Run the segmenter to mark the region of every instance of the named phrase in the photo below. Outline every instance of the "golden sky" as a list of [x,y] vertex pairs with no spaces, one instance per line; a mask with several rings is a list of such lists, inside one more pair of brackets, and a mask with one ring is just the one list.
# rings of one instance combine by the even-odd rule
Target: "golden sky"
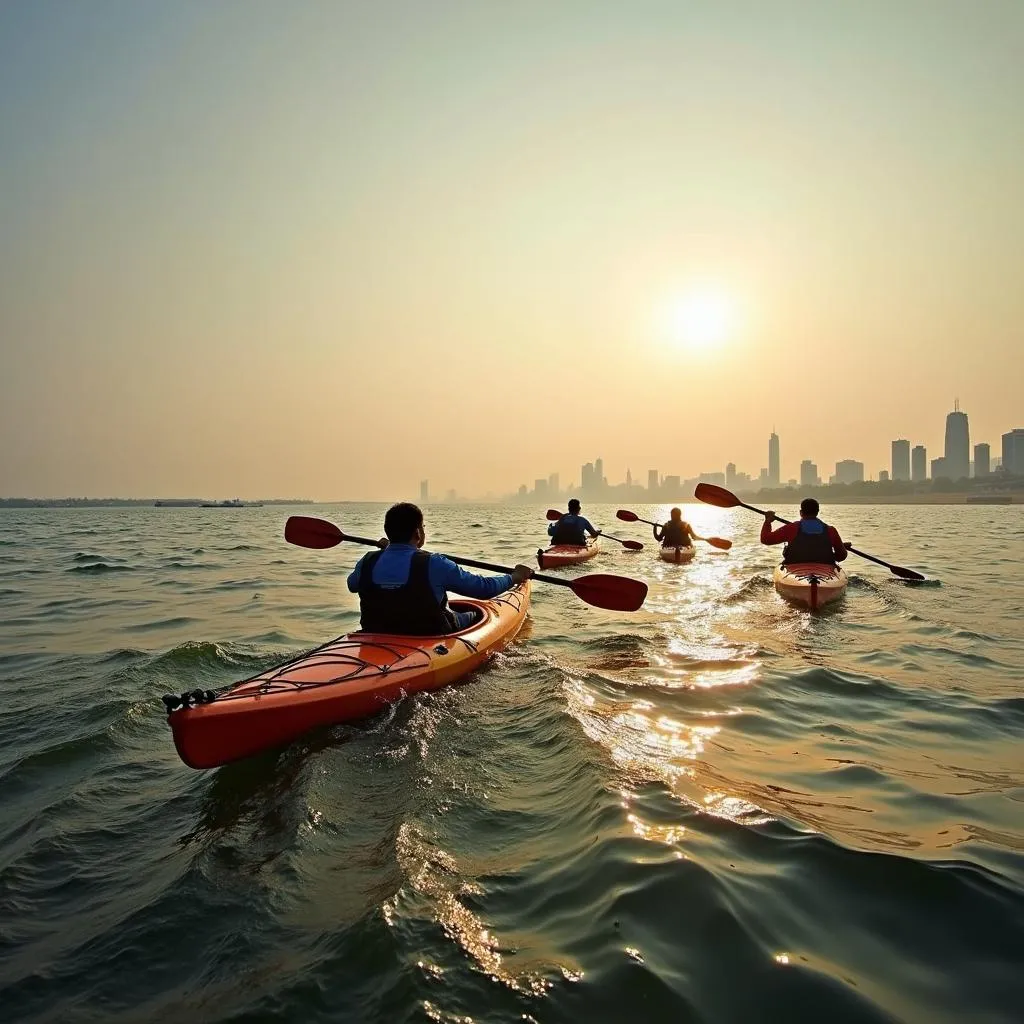
[[383,499],[415,496],[422,476],[436,492],[503,493],[553,472],[578,483],[580,462],[603,456],[607,476],[721,471],[728,460],[754,475],[767,463],[767,434],[780,433],[784,478],[810,457],[826,477],[841,457],[863,460],[870,476],[889,465],[889,441],[904,436],[939,456],[945,415],[958,395],[976,442],[1024,425],[1021,353],[1024,348],[1024,2],[930,0],[484,3],[51,2],[0,5],[0,495],[177,495]]

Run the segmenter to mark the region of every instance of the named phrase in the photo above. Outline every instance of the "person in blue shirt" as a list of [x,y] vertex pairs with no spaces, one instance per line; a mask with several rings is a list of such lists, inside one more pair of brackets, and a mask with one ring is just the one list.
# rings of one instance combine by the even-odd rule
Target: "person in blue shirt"
[[586,533],[595,538],[600,535],[600,531],[596,530],[588,520],[580,514],[581,506],[577,499],[571,499],[568,503],[568,514],[564,515],[557,521],[549,524],[548,529],[552,545],[586,545]]
[[348,590],[360,596],[360,626],[363,631],[418,636],[439,635],[459,631],[473,624],[477,617],[473,610],[457,612],[448,607],[446,591],[481,599],[492,598],[530,578],[534,570],[520,563],[512,574],[485,576],[465,571],[444,555],[420,550],[425,542],[423,513],[416,505],[404,502],[392,506],[385,515],[384,526],[386,538],[379,541],[380,551],[371,552],[359,560],[347,579]]

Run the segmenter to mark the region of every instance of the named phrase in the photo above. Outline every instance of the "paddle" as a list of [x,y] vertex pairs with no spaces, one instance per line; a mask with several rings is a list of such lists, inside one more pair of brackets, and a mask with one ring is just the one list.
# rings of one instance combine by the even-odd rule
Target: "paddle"
[[[531,579],[569,588],[581,599],[592,606],[617,611],[635,611],[642,607],[649,587],[643,581],[607,574],[592,574],[568,580],[535,573]],[[300,546],[315,549],[326,549],[346,541],[377,547],[378,540],[346,535],[333,523],[318,518],[294,515],[287,519],[284,535],[287,542]],[[457,564],[488,570],[499,573],[513,573],[512,568],[466,558],[445,556]]]
[[[617,542],[621,544],[629,550],[643,550],[643,544],[636,541],[622,539],[602,532],[600,536]],[[550,521],[556,521],[561,519],[565,514],[553,509],[548,509],[545,517]]]
[[[649,520],[643,519],[632,512],[628,510],[619,510],[616,514],[618,519],[628,522],[642,522],[654,526],[661,526],[662,524],[655,523]],[[703,540],[715,547],[722,550],[729,550],[732,545],[732,541],[718,537],[712,537],[706,538],[693,535],[695,540]]]
[[[766,512],[740,500],[731,492],[719,486],[702,483],[697,485],[695,492],[695,497],[704,502],[723,508],[729,508],[738,506],[746,508],[763,516]],[[923,581],[927,578],[913,570],[890,563],[852,547],[848,547],[849,551],[866,559],[888,568],[893,574],[908,580]],[[775,520],[784,523],[791,522],[776,515]]]

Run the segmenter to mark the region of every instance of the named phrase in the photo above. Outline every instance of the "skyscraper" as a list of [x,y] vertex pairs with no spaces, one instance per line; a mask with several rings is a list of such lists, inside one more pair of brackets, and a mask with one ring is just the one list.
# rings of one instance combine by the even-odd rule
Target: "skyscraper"
[[594,486],[599,490],[603,488],[605,484],[605,480],[603,470],[603,458],[597,458],[594,463]]
[[656,469],[648,469],[648,491],[652,493],[652,494],[657,492],[659,488],[659,471]]
[[778,435],[773,431],[769,438],[768,457],[768,481],[770,486],[778,486],[781,480],[780,471],[780,445]]
[[820,482],[818,475],[818,466],[810,460],[802,460],[800,468],[800,485],[803,487],[815,487],[819,486]]
[[587,495],[593,491],[594,469],[594,465],[588,462],[581,467],[581,477],[580,492]]
[[1002,435],[1002,454],[1001,467],[1004,472],[1016,475],[1024,475],[1024,429],[1018,428]]
[[911,478],[913,482],[919,482],[927,480],[927,452],[925,446],[918,445],[913,448],[912,455],[912,474]]
[[910,444],[908,440],[900,439],[892,441],[891,450],[891,479],[895,481],[909,481],[911,477],[910,454]]
[[854,460],[843,460],[836,463],[835,472],[835,483],[852,483],[863,482],[864,478],[864,463]]
[[420,481],[420,500],[421,504],[426,504],[429,500],[429,483],[426,479]]
[[953,481],[969,477],[970,467],[970,452],[968,416],[959,410],[959,404],[957,399],[954,410],[947,415],[945,432],[944,475]]
[[732,490],[736,485],[737,468],[735,464],[731,462],[727,464],[725,473],[726,487]]
[[974,475],[976,478],[990,475],[990,446],[986,443],[979,443],[974,446]]

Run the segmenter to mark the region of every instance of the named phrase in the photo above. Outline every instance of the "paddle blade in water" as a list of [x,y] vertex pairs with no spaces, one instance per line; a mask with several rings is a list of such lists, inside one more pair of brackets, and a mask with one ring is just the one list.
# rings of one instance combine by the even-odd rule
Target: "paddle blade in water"
[[630,540],[622,540],[621,542],[626,549],[638,551],[643,550],[644,546],[641,542]]
[[695,497],[703,502],[724,508],[736,507],[740,502],[734,494],[724,488],[715,485],[700,483],[695,490]]
[[904,579],[916,581],[925,581],[926,577],[915,571],[899,566],[890,564],[889,567],[891,572]]
[[561,519],[564,514],[554,509],[548,509],[546,513],[546,518],[550,521],[557,521]]
[[634,513],[632,511],[619,509],[616,514],[618,519],[628,522],[637,522],[639,517]]
[[569,581],[571,588],[577,596],[591,605],[609,610],[630,612],[638,610],[643,604],[649,588],[645,582],[624,577],[602,574],[592,574]]
[[710,545],[721,550],[726,551],[732,547],[732,541],[718,537],[711,537],[706,539]]
[[293,515],[286,522],[284,535],[287,542],[308,548],[323,549],[335,546],[344,540],[344,535],[338,527],[328,521],[312,517]]

